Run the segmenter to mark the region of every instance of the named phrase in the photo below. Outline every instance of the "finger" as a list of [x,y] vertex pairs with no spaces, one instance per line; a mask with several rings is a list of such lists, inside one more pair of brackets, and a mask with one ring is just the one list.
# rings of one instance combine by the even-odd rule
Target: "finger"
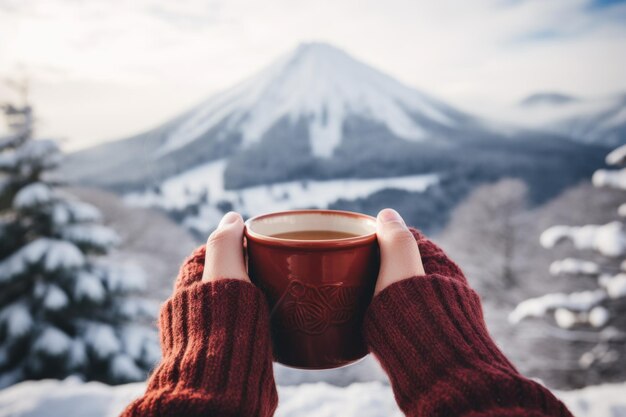
[[209,237],[206,244],[206,252],[204,269],[202,281],[214,281],[220,279],[229,278],[240,279],[249,281],[246,270],[243,252],[243,235],[244,225],[242,217],[237,212],[228,212],[222,219],[217,228]]
[[247,239],[244,235],[243,242],[243,251],[244,263],[246,270],[247,275],[248,273],[248,268],[249,262],[248,257],[247,246],[248,248]]
[[390,285],[401,280],[411,277],[425,274],[420,255],[418,246],[413,235],[410,231],[401,217],[395,210],[387,208],[381,211],[377,217],[377,237],[380,249],[381,259],[381,264],[375,290],[375,294]]

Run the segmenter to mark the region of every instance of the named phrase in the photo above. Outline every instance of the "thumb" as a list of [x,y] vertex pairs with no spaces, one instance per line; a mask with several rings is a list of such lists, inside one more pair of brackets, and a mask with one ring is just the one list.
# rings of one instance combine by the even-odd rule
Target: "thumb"
[[375,294],[377,294],[386,287],[394,283],[413,276],[425,275],[424,269],[416,240],[407,227],[403,219],[395,210],[387,208],[381,211],[377,217],[377,238],[380,249],[381,259],[381,263],[378,277],[375,289]]
[[244,226],[242,216],[235,212],[229,212],[223,217],[215,231],[211,233],[206,244],[206,249],[205,262],[202,280],[203,282],[219,280],[225,278],[231,278],[249,281],[248,275],[246,271],[243,250],[243,232]]

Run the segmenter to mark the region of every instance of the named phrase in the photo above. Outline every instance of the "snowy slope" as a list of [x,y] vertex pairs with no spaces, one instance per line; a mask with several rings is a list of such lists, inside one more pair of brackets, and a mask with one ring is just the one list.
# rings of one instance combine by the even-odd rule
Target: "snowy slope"
[[223,178],[227,160],[218,160],[191,169],[168,179],[160,185],[160,193],[150,190],[125,194],[124,200],[129,206],[142,207],[158,207],[167,210],[183,209],[197,200],[198,196],[204,194],[208,195],[208,202],[203,203],[197,215],[187,217],[184,222],[185,225],[202,233],[210,232],[218,223],[223,213],[216,208],[216,204],[228,202],[234,210],[250,216],[268,212],[301,208],[326,208],[341,198],[351,200],[365,197],[383,189],[398,189],[414,192],[422,192],[438,182],[438,174],[411,175],[407,176],[369,179],[338,179],[322,181],[311,180],[305,181],[291,181],[267,185],[256,186],[235,190],[225,190]]
[[[84,384],[72,379],[63,381],[50,380],[25,382],[4,390],[0,391],[0,417],[116,417],[130,401],[140,395],[146,387],[141,383],[124,385],[113,387],[94,382]],[[379,382],[356,383],[344,388],[321,383],[309,384],[287,387],[278,387],[279,401],[276,417],[398,417],[402,416],[396,405],[390,387]],[[556,393],[577,417],[626,417],[626,384],[607,384],[599,386],[593,386],[581,390]]]
[[[156,151],[157,155],[165,154],[193,142],[222,122],[226,122],[226,129],[242,133],[244,147],[261,139],[268,130],[283,118],[288,118],[292,123],[305,118],[308,122],[309,136],[313,154],[322,157],[329,157],[341,140],[343,123],[351,116],[359,116],[383,124],[398,137],[410,140],[421,140],[428,136],[428,123],[452,127],[459,124],[459,115],[446,105],[416,90],[406,86],[383,73],[353,58],[341,50],[327,44],[310,43],[303,44],[251,78],[211,98],[197,108],[175,129],[171,132],[163,145]],[[416,120],[415,115],[420,115],[427,123],[421,123]]]
[[251,187],[235,190],[225,190],[223,182],[223,172],[227,161],[218,160],[192,169],[168,179],[161,184],[161,194],[150,191],[139,193],[130,193],[125,196],[125,200],[129,205],[149,207],[158,206],[167,209],[183,208],[188,205],[193,196],[207,191],[210,201],[228,200],[236,209],[246,213],[258,214],[270,211],[304,208],[312,206],[325,207],[341,198],[350,199],[362,198],[386,188],[401,189],[414,192],[424,191],[427,187],[437,182],[437,174],[411,175],[407,176],[369,179],[349,179],[293,181]]

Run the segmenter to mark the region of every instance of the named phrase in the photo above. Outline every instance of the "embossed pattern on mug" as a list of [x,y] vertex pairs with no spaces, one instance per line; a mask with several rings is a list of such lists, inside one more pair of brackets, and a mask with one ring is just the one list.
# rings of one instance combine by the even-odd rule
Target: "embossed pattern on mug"
[[297,280],[292,280],[288,286],[285,292],[275,307],[274,312],[279,305],[281,310],[279,316],[273,318],[281,321],[284,329],[301,332],[313,335],[323,333],[330,325],[339,325],[347,322],[352,318],[358,298],[358,288],[353,286],[346,286],[342,284],[333,284],[317,286],[309,285]]

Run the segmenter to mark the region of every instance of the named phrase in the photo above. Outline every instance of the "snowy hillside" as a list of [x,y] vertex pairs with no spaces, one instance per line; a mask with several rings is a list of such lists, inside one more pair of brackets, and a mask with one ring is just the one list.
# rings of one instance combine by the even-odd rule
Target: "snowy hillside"
[[[130,206],[143,207],[159,207],[167,210],[184,209],[196,201],[200,203],[199,212],[184,219],[185,225],[202,233],[208,233],[216,226],[223,214],[216,206],[223,205],[247,215],[254,215],[273,211],[300,208],[326,208],[341,198],[352,199],[363,198],[383,189],[398,189],[413,192],[422,192],[439,180],[437,174],[412,175],[408,176],[370,179],[340,179],[321,181],[293,181],[245,188],[237,190],[225,190],[223,178],[227,160],[218,160],[192,169],[164,181],[157,191],[151,190],[127,194],[124,199]],[[206,196],[206,201],[199,201],[200,196]]]
[[[50,380],[25,382],[0,392],[0,417],[116,417],[131,400],[142,394],[145,388],[141,383],[124,385],[113,387],[94,382],[84,384],[72,379],[63,381]],[[402,416],[396,405],[390,387],[379,382],[353,384],[344,388],[321,383],[284,387],[278,387],[279,401],[276,417],[398,417]],[[556,393],[577,417],[626,417],[626,384],[608,384],[575,391],[565,391]]]
[[156,151],[157,155],[165,154],[198,139],[222,122],[226,130],[241,132],[243,147],[260,140],[270,128],[284,118],[294,123],[301,119],[307,120],[309,137],[312,151],[315,156],[329,157],[341,141],[344,122],[351,117],[358,116],[384,125],[398,137],[409,140],[421,140],[427,137],[433,125],[451,127],[458,126],[463,118],[459,113],[441,102],[401,83],[381,72],[356,60],[341,50],[327,44],[311,43],[301,45],[258,74],[236,86],[212,97],[194,110],[176,129],[172,130],[164,144]]

